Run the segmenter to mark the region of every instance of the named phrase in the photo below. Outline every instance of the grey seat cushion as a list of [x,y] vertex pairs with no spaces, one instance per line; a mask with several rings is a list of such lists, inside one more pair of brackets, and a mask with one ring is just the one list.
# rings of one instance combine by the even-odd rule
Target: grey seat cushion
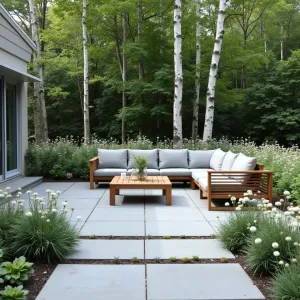
[[99,169],[102,168],[122,168],[127,169],[127,149],[112,150],[104,149],[98,149],[99,165],[98,164]]
[[172,149],[160,149],[159,152],[159,167],[160,169],[171,168],[189,168],[188,163],[188,150],[186,149],[170,150]]
[[[148,169],[147,167],[147,175],[150,176],[159,176],[160,174],[159,170],[157,169]],[[134,169],[130,169],[128,171],[127,169],[127,174],[129,177],[132,173],[132,170]]]
[[102,168],[94,171],[94,176],[120,176],[122,172],[123,173],[126,173],[127,171],[127,169],[117,168]]
[[210,161],[212,156],[215,151],[216,150],[188,150],[189,166],[190,169],[197,168],[210,168]]
[[191,171],[189,169],[183,168],[167,168],[163,169],[160,169],[160,175],[163,176],[191,176]]
[[149,150],[141,150],[129,149],[128,152],[128,160],[129,158],[128,165],[128,169],[136,168],[135,167],[135,163],[134,156],[141,156],[145,157],[148,161],[148,163],[147,168],[152,169],[158,169],[158,151],[157,149]]
[[213,154],[210,161],[210,168],[214,169],[215,170],[221,170],[221,168],[223,163],[224,157],[225,159],[226,152],[222,151],[221,149],[217,149]]
[[213,169],[190,169],[192,173],[191,175],[193,179],[197,181],[198,183],[198,180],[201,176],[201,178],[205,177],[206,179],[208,176],[208,172],[206,172]]
[[238,155],[239,154],[235,154],[230,151],[228,151],[224,158],[223,163],[221,169],[221,170],[225,170],[227,171],[231,170],[232,167]]
[[[220,184],[223,186],[233,185],[234,186],[241,185],[241,182],[230,177],[231,176],[225,176],[224,174],[224,176],[226,179],[225,183],[223,178],[223,180],[220,179]],[[207,191],[208,187],[208,179],[204,177],[200,177],[198,180],[199,185],[205,190]],[[213,183],[213,186],[218,184],[218,180],[216,178]]]

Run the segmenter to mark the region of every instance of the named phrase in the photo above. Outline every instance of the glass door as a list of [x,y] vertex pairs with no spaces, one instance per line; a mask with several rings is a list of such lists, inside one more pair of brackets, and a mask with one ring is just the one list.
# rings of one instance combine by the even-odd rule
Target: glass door
[[4,78],[0,77],[0,181],[4,179],[4,148],[5,150],[4,143],[4,131],[3,133],[4,127],[4,84],[3,79]]

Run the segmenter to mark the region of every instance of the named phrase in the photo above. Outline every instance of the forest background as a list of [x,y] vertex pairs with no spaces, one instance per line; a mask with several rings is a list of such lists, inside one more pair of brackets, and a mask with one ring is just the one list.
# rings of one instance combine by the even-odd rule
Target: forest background
[[[126,121],[126,134],[129,138],[144,135],[152,140],[172,138],[173,130],[174,68],[173,0],[89,0],[87,15],[87,26],[89,61],[89,108],[91,133],[100,138],[110,138],[121,140],[122,119]],[[215,99],[214,138],[225,136],[229,138],[248,137],[259,144],[266,140],[288,146],[300,142],[300,28],[299,0],[233,0],[226,12],[225,31],[218,73]],[[82,0],[35,0],[42,54],[39,63],[43,65],[45,94],[49,137],[66,136],[83,137],[83,78],[82,15]],[[192,137],[193,105],[195,94],[195,73],[200,70],[199,136],[202,137],[204,122],[208,78],[215,35],[219,1],[211,0],[194,1],[182,0],[182,55],[183,77],[182,114],[183,137]],[[29,6],[26,0],[2,0],[3,4],[20,23],[24,30],[31,36]],[[196,3],[201,1],[201,37],[201,62],[199,70],[196,64]],[[35,108],[32,86],[29,90],[29,135],[34,136],[34,112]],[[126,85],[122,76],[123,57],[126,57]],[[122,92],[126,95],[126,107],[122,107]]]

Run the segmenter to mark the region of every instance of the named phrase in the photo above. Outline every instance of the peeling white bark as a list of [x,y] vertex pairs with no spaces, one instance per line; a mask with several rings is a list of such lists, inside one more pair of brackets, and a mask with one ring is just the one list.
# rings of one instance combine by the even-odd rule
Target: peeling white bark
[[217,23],[216,34],[211,62],[206,99],[206,109],[204,130],[203,137],[203,141],[205,142],[212,139],[213,126],[214,116],[214,111],[215,93],[217,73],[219,65],[220,56],[224,34],[224,30],[225,12],[227,7],[230,3],[230,0],[219,0],[219,9]]
[[200,21],[201,13],[201,0],[197,0],[196,7],[196,65],[195,86],[195,95],[193,103],[193,110],[192,131],[192,139],[195,141],[198,135],[198,129],[199,109],[200,87],[200,75],[201,53],[201,41],[200,43],[201,25]]
[[280,42],[280,46],[281,60],[285,59],[284,58],[283,51],[283,26],[281,23],[280,28],[281,39]]
[[[122,76],[123,83],[122,100],[122,108],[125,108],[127,103],[127,99],[125,90],[127,77],[126,61],[126,57],[125,48],[127,41],[126,21],[126,13],[127,12],[123,11],[122,16],[123,36],[123,55],[122,53],[123,59],[123,64],[122,71],[123,69]],[[123,116],[122,119],[122,143],[125,143],[126,139],[126,122]]]
[[182,62],[182,47],[181,24],[181,0],[174,0],[175,5],[174,6],[174,69],[175,73],[174,86],[175,84],[174,92],[173,115],[173,139],[174,147],[178,147],[182,145],[182,93],[183,85]]
[[90,132],[89,111],[89,78],[88,57],[88,49],[87,30],[86,26],[87,8],[87,0],[83,0],[83,4],[82,23],[82,29],[83,45],[84,67],[84,79],[83,83],[84,87],[83,104],[84,124],[84,142],[86,145],[89,141],[90,137]]
[[43,65],[41,64],[42,54],[39,36],[37,20],[36,15],[36,8],[34,4],[34,0],[28,0],[30,15],[32,38],[36,45],[36,52],[33,57],[34,71],[39,74],[39,78],[41,79],[41,82],[35,82],[34,85],[35,114],[34,118],[35,122],[35,135],[36,143],[40,143],[48,141],[48,136],[47,115],[45,103],[44,77]]

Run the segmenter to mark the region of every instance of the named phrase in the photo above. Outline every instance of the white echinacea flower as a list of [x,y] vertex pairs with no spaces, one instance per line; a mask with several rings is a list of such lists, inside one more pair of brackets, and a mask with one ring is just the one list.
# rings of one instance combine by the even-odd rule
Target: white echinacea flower
[[29,212],[25,213],[25,216],[30,217],[32,217],[32,212],[28,211]]

